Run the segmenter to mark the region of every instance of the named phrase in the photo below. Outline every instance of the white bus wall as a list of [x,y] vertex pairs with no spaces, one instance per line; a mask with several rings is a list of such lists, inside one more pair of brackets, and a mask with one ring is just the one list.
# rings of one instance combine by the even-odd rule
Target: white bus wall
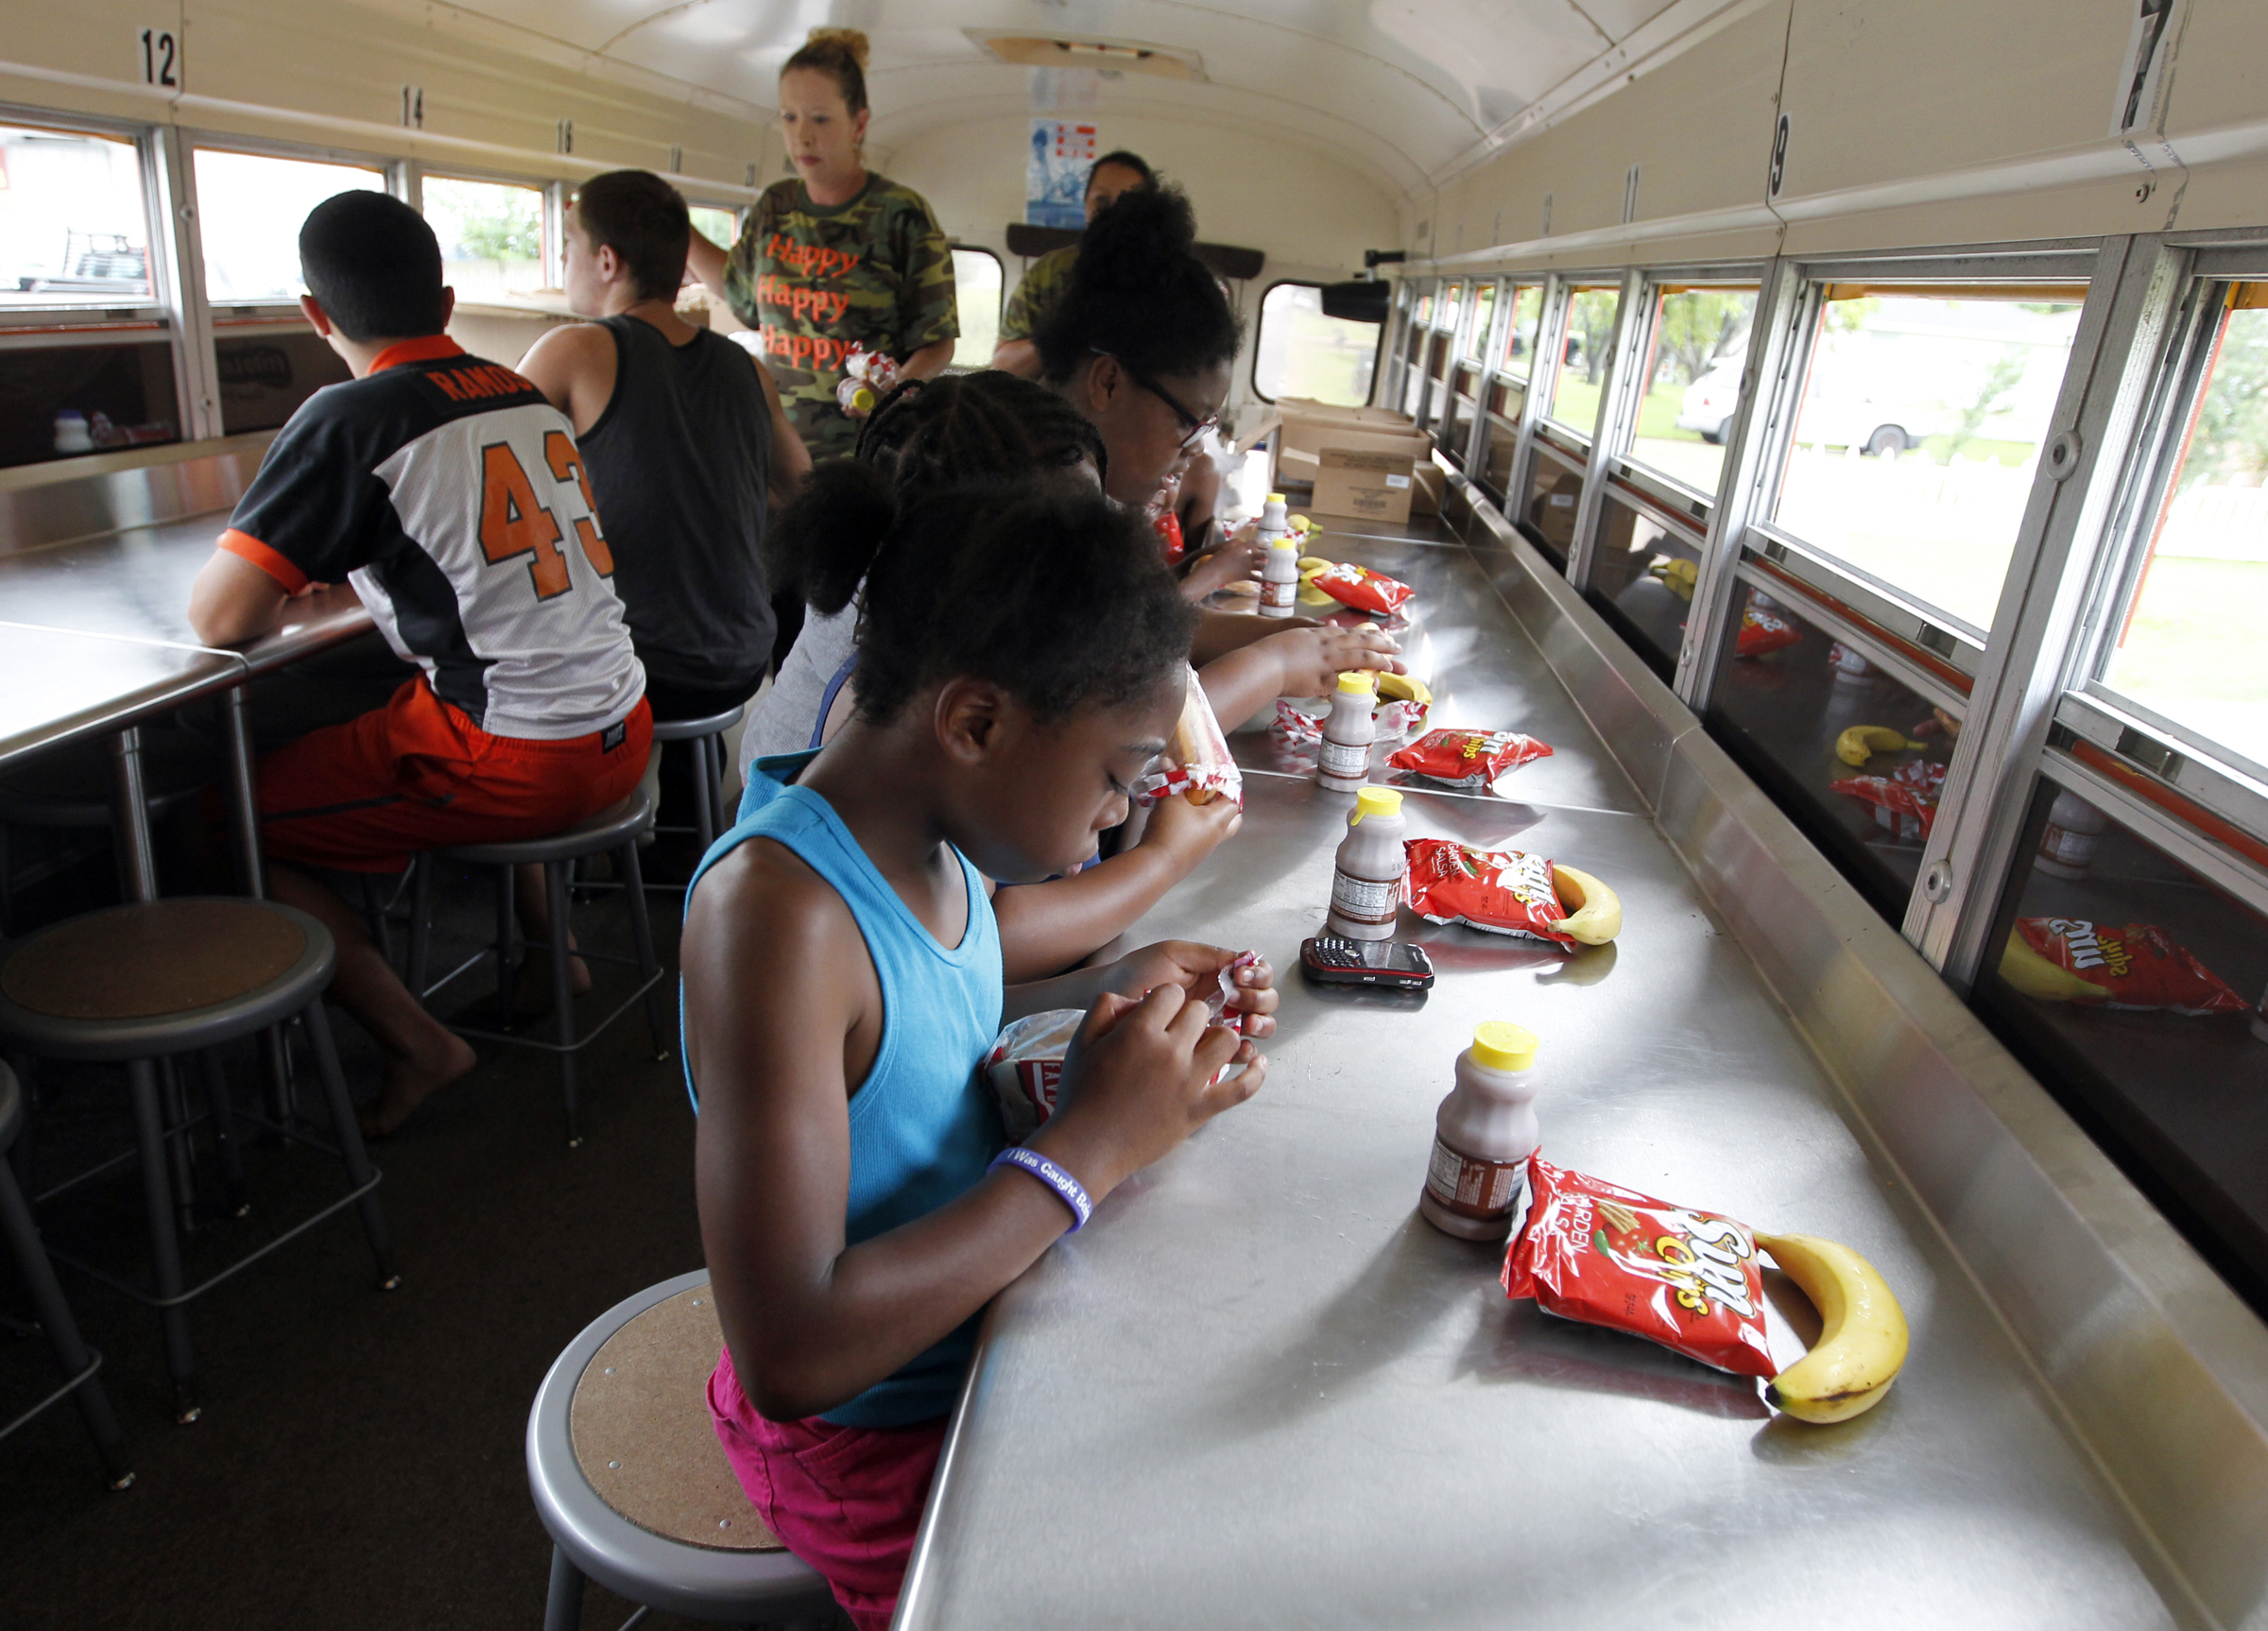
[[[1332,282],[1353,276],[1366,249],[1390,247],[1398,236],[1393,197],[1383,185],[1339,156],[1280,134],[1212,121],[1115,112],[1108,93],[1091,114],[1103,150],[1122,147],[1137,152],[1189,193],[1204,241],[1263,249],[1267,261],[1258,280],[1230,285],[1246,327],[1229,400],[1231,410],[1247,410],[1255,402],[1250,378],[1261,299],[1279,281]],[[1014,292],[1023,264],[1005,248],[1006,226],[1022,219],[1029,112],[927,129],[900,137],[886,149],[869,140],[869,162],[925,197],[954,241],[989,249],[1004,261],[1004,296]]]

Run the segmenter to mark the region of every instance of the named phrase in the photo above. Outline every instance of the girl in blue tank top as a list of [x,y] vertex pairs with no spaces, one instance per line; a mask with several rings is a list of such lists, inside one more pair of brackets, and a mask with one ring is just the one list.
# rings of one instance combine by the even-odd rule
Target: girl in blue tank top
[[[847,605],[861,577],[860,690],[852,721],[821,750],[762,763],[740,823],[713,849],[692,888],[682,946],[686,1065],[699,1111],[696,1178],[704,1243],[727,1344],[709,1390],[719,1436],[753,1503],[792,1549],[821,1571],[860,1627],[886,1626],[982,1308],[1118,1183],[1260,1086],[1276,998],[1266,964],[1236,971],[1228,1025],[1211,1023],[1205,1000],[1228,978],[1232,950],[1174,941],[1038,984],[1006,987],[987,880],[1038,881],[1077,863],[1128,810],[1127,788],[1164,747],[1182,704],[1192,612],[1128,518],[1075,481],[943,490],[902,502],[868,466],[824,466],[781,522],[782,550],[822,612]],[[976,1069],[1004,1019],[1062,1006],[1089,1009],[1063,1079],[1062,1107],[1022,1148],[1007,1150]],[[1233,1059],[1247,1068],[1217,1087],[1212,1076]]]

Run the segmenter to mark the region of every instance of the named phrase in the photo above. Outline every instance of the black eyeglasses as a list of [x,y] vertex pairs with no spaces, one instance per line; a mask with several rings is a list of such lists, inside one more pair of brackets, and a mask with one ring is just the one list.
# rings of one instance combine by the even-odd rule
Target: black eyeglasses
[[1216,427],[1220,420],[1219,411],[1200,418],[1148,375],[1112,353],[1094,348],[1094,354],[1117,361],[1135,384],[1165,403],[1186,428],[1180,450],[1186,453],[1198,442],[1206,432]]

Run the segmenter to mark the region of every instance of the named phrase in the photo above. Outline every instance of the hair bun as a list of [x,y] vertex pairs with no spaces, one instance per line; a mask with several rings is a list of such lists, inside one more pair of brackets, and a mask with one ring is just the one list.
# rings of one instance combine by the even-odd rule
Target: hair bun
[[1119,288],[1154,285],[1159,280],[1160,268],[1191,256],[1197,234],[1194,211],[1185,194],[1177,187],[1166,185],[1134,189],[1119,197],[1087,227],[1081,241],[1074,276],[1096,288]]
[[840,49],[863,72],[868,64],[870,46],[868,35],[859,29],[825,26],[810,29],[804,49]]

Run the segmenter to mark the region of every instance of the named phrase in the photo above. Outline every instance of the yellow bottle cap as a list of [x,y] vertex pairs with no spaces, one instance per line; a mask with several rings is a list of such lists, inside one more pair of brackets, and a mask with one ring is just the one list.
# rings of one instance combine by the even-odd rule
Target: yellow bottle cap
[[1267,502],[1281,505],[1287,502],[1284,494],[1280,492],[1273,492],[1267,495]]
[[1297,541],[1288,538],[1271,541],[1269,546],[1272,551],[1280,550],[1294,553],[1297,559]]
[[1349,826],[1358,825],[1366,816],[1399,816],[1403,796],[1399,790],[1366,785],[1357,795],[1356,809],[1349,820]]
[[1357,695],[1376,695],[1375,674],[1370,671],[1351,670],[1340,674],[1336,686],[1339,692]]
[[1538,1038],[1523,1027],[1503,1022],[1484,1022],[1476,1027],[1471,1052],[1474,1062],[1484,1068],[1502,1071],[1523,1071],[1533,1066],[1538,1043]]

